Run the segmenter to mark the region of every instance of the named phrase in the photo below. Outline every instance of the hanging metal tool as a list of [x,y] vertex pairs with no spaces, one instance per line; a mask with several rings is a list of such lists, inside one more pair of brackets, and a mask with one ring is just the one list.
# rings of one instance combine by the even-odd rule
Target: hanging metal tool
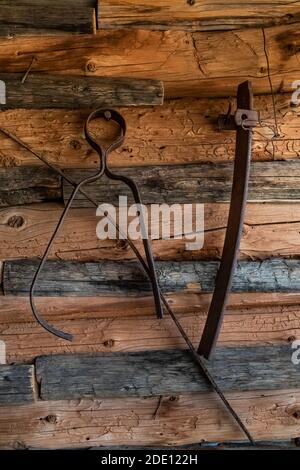
[[231,288],[233,275],[236,268],[237,260],[242,233],[248,189],[250,166],[252,147],[252,134],[253,128],[259,123],[259,114],[253,110],[253,96],[250,82],[246,81],[238,87],[237,100],[237,110],[234,115],[231,115],[231,105],[228,114],[219,116],[219,128],[225,130],[236,130],[236,147],[232,190],[228,221],[224,245],[219,269],[217,275],[212,300],[210,305],[206,322],[198,350],[199,355],[209,359],[213,352],[219,335],[228,298]]
[[[63,339],[71,341],[72,335],[59,330],[48,323],[41,315],[35,303],[35,290],[37,283],[55,240],[67,216],[76,195],[86,184],[97,181],[104,175],[113,180],[121,181],[129,187],[133,195],[136,204],[141,205],[142,203],[138,188],[134,181],[130,178],[116,173],[109,168],[108,161],[108,157],[110,153],[118,148],[123,144],[126,132],[126,124],[124,119],[116,110],[100,109],[93,112],[88,118],[84,128],[86,140],[98,154],[99,158],[99,170],[93,175],[77,183],[61,215],[58,223],[42,257],[38,267],[33,278],[30,290],[30,303],[33,314],[39,324],[45,329],[51,333]],[[158,284],[151,247],[142,211],[139,216],[141,231],[147,263],[148,269],[147,275],[151,283],[155,302],[156,311],[158,318],[162,318],[163,312]],[[94,120],[98,118],[115,121],[119,126],[119,133],[115,140],[106,148],[98,141],[94,139],[89,130],[89,124]]]

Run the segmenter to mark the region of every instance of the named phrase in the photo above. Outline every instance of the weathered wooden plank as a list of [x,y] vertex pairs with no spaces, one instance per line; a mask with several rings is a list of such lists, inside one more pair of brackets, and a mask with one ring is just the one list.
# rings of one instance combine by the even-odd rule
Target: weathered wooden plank
[[[155,165],[207,161],[228,161],[234,158],[235,137],[234,132],[216,132],[217,127],[216,122],[219,113],[226,113],[228,109],[228,101],[224,99],[206,99],[191,98],[168,101],[161,107],[122,108],[118,109],[128,122],[125,144],[110,156],[111,166]],[[16,109],[0,112],[0,125],[18,136],[34,149],[45,154],[48,160],[64,168],[68,167],[87,168],[96,166],[97,159],[84,138],[83,125],[88,115],[89,110],[47,109],[43,110],[29,109]],[[300,154],[300,141],[299,137],[300,109],[296,107],[290,107],[291,94],[276,95],[277,117],[280,137],[274,138],[274,115],[271,96],[255,96],[254,107],[260,110],[262,122],[268,124],[254,130],[253,160],[275,160],[296,159]],[[39,165],[39,160],[0,134],[1,144],[0,166]],[[97,135],[107,138],[110,134],[107,125],[102,125],[100,120],[97,130]]]
[[[18,205],[48,201],[56,201],[61,200],[62,196],[61,183],[61,177],[47,167],[14,167],[8,169],[0,168],[0,207],[5,207],[13,205]],[[12,219],[10,222],[13,227],[14,221]]]
[[[37,380],[40,385],[40,397],[45,400],[58,400],[90,398],[103,398],[147,396],[155,396],[209,391],[210,387],[205,378],[200,374],[199,369],[188,351],[176,350],[117,353],[42,356],[37,358],[35,363]],[[288,346],[277,346],[279,347],[219,348],[208,368],[223,391],[281,390],[287,388],[299,388],[299,366],[293,364],[291,358],[293,350]]]
[[[184,165],[172,165],[149,167],[132,167],[120,168],[119,173],[133,178],[139,185],[142,200],[144,204],[158,203],[157,204],[225,202],[230,200],[232,186],[233,163],[222,163],[202,162],[198,164]],[[285,162],[255,162],[251,164],[248,201],[294,201],[300,199],[300,164],[297,160]],[[104,176],[102,179],[85,186],[85,191],[100,204],[108,202],[112,204],[118,204],[120,195],[128,197],[128,202],[133,203],[131,194],[127,186],[122,183],[107,180]],[[76,181],[80,181],[89,175],[95,174],[95,170],[78,170],[72,169],[65,172]],[[93,205],[79,192],[75,197],[73,207],[90,207]],[[73,187],[64,181],[63,188],[65,203],[69,198]]]
[[[61,340],[41,329],[32,316],[28,297],[0,297],[0,330],[1,340],[5,343],[7,363],[18,362],[32,362],[37,355],[72,353],[120,352],[178,348],[185,350],[186,346],[173,322],[167,314],[163,320],[156,320],[152,297],[133,299],[125,298],[89,297],[39,298],[37,303],[44,316],[59,329],[72,332],[74,339],[72,343]],[[244,293],[231,295],[219,341],[220,346],[264,346],[290,344],[300,336],[300,294],[280,294]],[[196,347],[198,343],[206,318],[210,300],[210,294],[173,294],[167,297],[178,318]]]
[[[241,441],[219,442],[203,442],[172,447],[172,451],[186,451],[191,450],[202,451],[209,450],[213,451],[220,450],[253,450],[253,446],[246,440]],[[285,440],[269,440],[271,441],[264,440],[255,442],[255,450],[299,450],[298,438]],[[96,450],[101,451],[106,450],[115,451],[126,450],[130,451],[141,450],[148,451],[146,450],[155,451],[159,450],[162,451],[167,451],[171,449],[166,446],[159,446],[143,447],[143,448],[132,445],[133,446],[105,446],[89,448],[91,450]]]
[[56,1],[42,4],[37,0],[23,2],[13,2],[1,1],[0,20],[0,35],[11,37],[15,35],[32,34],[61,34],[62,32],[69,33],[83,33],[87,34],[96,32],[96,12],[95,8],[91,7],[90,2],[78,1],[80,2],[66,1],[62,2]]
[[6,85],[6,108],[45,108],[49,107],[58,108],[93,108],[106,106],[110,107],[119,106],[160,105],[163,101],[163,87],[162,83],[156,80],[98,77],[78,77],[54,75],[33,74],[29,74],[25,82],[21,84],[22,74],[17,73],[13,74],[0,73],[0,78]]
[[[158,405],[158,398],[132,398],[91,400],[87,399],[67,401],[40,402],[30,405],[15,407],[2,407],[0,418],[0,448],[18,449],[23,448],[63,448],[107,445],[166,445],[173,446],[205,441],[213,441],[244,440],[244,436],[215,395],[211,393],[163,396],[159,413],[154,420],[154,415]],[[234,408],[239,414],[256,439],[291,439],[299,436],[299,409],[300,393],[296,390],[228,393],[227,397]]]
[[[263,259],[275,256],[292,257],[298,257],[300,250],[300,204],[293,203],[263,204],[250,203],[247,207],[243,235],[240,248],[240,259]],[[42,255],[59,219],[63,205],[55,203],[44,203],[38,205],[18,206],[0,209],[0,260],[10,260],[24,258],[30,258]],[[99,240],[96,235],[96,227],[99,220],[96,216],[95,209],[88,208],[84,209],[71,209],[50,255],[51,259],[85,261],[116,260],[134,260],[135,256],[128,244],[118,240]],[[204,211],[204,245],[201,250],[186,250],[186,238],[165,240],[158,236],[155,240],[150,226],[149,230],[152,237],[152,247],[155,258],[161,260],[219,259],[223,248],[225,230],[227,223],[229,205],[225,203],[218,204],[205,204]],[[183,232],[180,223],[175,231],[177,235]],[[136,246],[142,251],[142,241],[136,241]],[[172,223],[171,230],[171,237],[175,234]]]
[[[78,262],[48,261],[35,291],[37,296],[76,296],[119,295],[138,296],[147,295],[151,290],[148,280],[137,262]],[[300,290],[300,260],[275,258],[270,260],[256,261],[239,261],[235,275],[232,288],[233,292],[291,292]],[[176,292],[180,291],[193,292],[212,292],[219,263],[215,261],[184,261],[182,262],[157,262],[156,267],[158,279],[163,292]],[[21,296],[28,293],[31,282],[38,265],[38,260],[25,260],[9,261],[4,263],[3,288],[5,295],[16,295]]]
[[98,19],[101,28],[121,28],[126,27],[158,29],[159,30],[180,29],[192,31],[231,30],[248,27],[259,26],[268,26],[298,22],[300,10],[298,2],[293,2],[289,0],[279,1],[269,0],[263,3],[244,3],[240,1],[224,0],[215,3],[208,0],[191,2],[179,0],[156,0],[154,5],[153,0],[99,0],[100,5]]
[[18,405],[33,402],[35,394],[34,385],[34,367],[30,365],[0,365],[0,405]]
[[[173,31],[127,30],[101,31],[95,36],[45,37],[17,38],[12,41],[0,40],[0,52],[1,72],[26,72],[34,55],[36,60],[32,71],[37,72],[57,73],[86,76],[144,78],[158,79],[164,82],[167,97],[198,96],[196,97],[236,96],[237,85],[246,79],[251,78],[255,94],[270,93],[262,30],[260,28],[228,32],[198,32],[192,33]],[[293,82],[297,79],[299,38],[299,24],[272,27],[266,30],[266,40],[268,53],[272,52],[270,63],[273,84],[275,92],[291,92]]]

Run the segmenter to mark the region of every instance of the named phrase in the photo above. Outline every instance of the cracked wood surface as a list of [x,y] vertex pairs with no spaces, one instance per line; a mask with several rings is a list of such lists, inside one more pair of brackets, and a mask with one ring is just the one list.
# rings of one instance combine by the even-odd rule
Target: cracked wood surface
[[[72,343],[57,338],[42,329],[35,321],[30,310],[29,299],[25,297],[13,297],[1,296],[0,301],[0,330],[1,340],[5,342],[7,363],[33,362],[37,355],[73,353],[119,352],[177,348],[185,349],[186,346],[171,318],[167,314],[162,321],[156,318],[152,299],[150,297],[131,300],[127,297],[55,297],[37,298],[37,304],[45,317],[52,324],[64,331],[69,331],[75,336]],[[221,346],[234,346],[285,345],[290,344],[300,336],[300,295],[295,293],[244,293],[230,295],[229,301],[219,341]],[[211,297],[209,294],[171,294],[167,297],[179,320],[197,347],[206,318]]]
[[[265,259],[273,256],[292,257],[298,257],[300,250],[300,205],[293,203],[262,204],[258,203],[251,203],[247,205],[243,234],[240,249],[240,259]],[[0,260],[10,260],[35,257],[42,255],[59,219],[61,213],[63,209],[61,204],[49,203],[36,205],[18,206],[0,209]],[[120,260],[135,260],[135,255],[124,240],[98,240],[96,233],[96,228],[100,218],[96,216],[95,209],[88,208],[84,209],[71,209],[69,214],[50,254],[50,259],[83,261]],[[151,241],[154,255],[157,260],[220,259],[222,251],[228,215],[229,205],[225,203],[218,204],[205,204],[204,211],[205,230],[203,248],[191,251],[186,249],[187,240],[184,236],[180,239],[173,239],[174,234],[183,234],[182,230],[174,232],[172,223],[171,239],[163,240],[161,234]],[[135,241],[137,248],[142,251],[142,241]]]
[[[234,159],[235,145],[235,132],[217,132],[217,121],[218,114],[228,112],[228,99],[211,100],[194,98],[167,101],[162,107],[119,108],[128,123],[125,144],[110,156],[111,166],[126,166],[189,163],[204,161],[225,161]],[[44,110],[28,109],[5,110],[0,115],[0,126],[9,130],[27,143],[33,149],[45,155],[49,161],[65,168],[69,167],[86,168],[97,166],[97,158],[84,138],[83,125],[89,113],[89,110],[48,109]],[[291,94],[281,94],[276,96],[276,109],[280,136],[275,138],[274,116],[271,96],[255,96],[254,107],[260,110],[263,126],[254,130],[253,160],[282,160],[298,158],[300,154],[300,140],[299,135],[300,109],[290,106]],[[39,165],[39,160],[0,133],[1,150],[0,155],[0,166]],[[105,125],[92,123],[99,136],[108,137],[114,134],[114,130]]]
[[[161,80],[165,83],[166,97],[178,97],[193,96],[200,97],[235,96],[237,85],[243,81],[251,78],[255,94],[270,93],[263,34],[261,28],[221,32],[197,32],[134,30],[100,31],[95,35],[48,37],[15,38],[10,41],[4,39],[0,40],[1,73],[26,72],[34,55],[36,59],[31,72],[59,73],[67,75],[111,77],[146,78]],[[299,23],[273,27],[266,29],[266,40],[274,89],[275,93],[291,91],[299,69],[298,55],[299,43]]]
[[[0,207],[6,207],[17,204],[31,203],[35,203],[47,201],[58,201],[62,199],[61,181],[61,177],[53,171],[45,166],[43,167],[12,167],[8,169],[0,167]],[[13,221],[10,222],[14,225]]]
[[[158,417],[154,420],[154,415],[158,402],[158,397],[91,400],[87,399],[66,401],[39,402],[31,405],[15,407],[1,407],[0,424],[0,448],[17,449],[28,448],[59,448],[82,447],[102,445],[166,445],[187,444],[203,441],[213,441],[244,440],[244,435],[233,421],[218,398],[213,393],[197,393],[199,394],[173,395],[163,397]],[[289,389],[282,391],[269,391],[236,393],[232,392],[227,394],[229,401],[249,428],[255,439],[290,439],[299,436],[300,391]]]
[[124,27],[137,28],[146,28],[162,30],[179,29],[196,31],[231,30],[256,26],[267,26],[297,22],[300,15],[300,2],[289,0],[278,1],[268,0],[263,3],[223,0],[216,2],[206,0],[196,1],[192,3],[182,0],[140,0],[99,0],[98,19],[101,28],[120,28]]
[[[149,281],[138,262],[114,261],[90,262],[54,261],[49,260],[43,270],[43,274],[38,281],[35,291],[36,296],[82,296],[113,295],[124,295],[138,297],[151,294],[151,287]],[[261,261],[239,261],[233,279],[232,292],[300,292],[300,261],[296,259],[273,258]],[[215,278],[219,265],[217,261],[160,261],[155,263],[158,281],[163,292],[189,292],[193,293],[212,292],[215,284]],[[23,296],[28,294],[32,280],[38,266],[38,259],[26,259],[5,262],[3,270],[3,290],[5,295]]]
[[[194,361],[188,350],[149,351],[118,353],[76,354],[38,356],[35,363],[37,381],[40,385],[39,390],[41,400],[61,400],[91,398],[107,398],[160,396],[198,392],[207,392],[211,389],[206,379],[202,376],[198,366]],[[223,392],[233,391],[284,390],[288,384],[289,388],[297,388],[299,384],[299,367],[291,362],[291,348],[288,344],[283,346],[239,348],[232,347],[218,348],[207,366]]]
[[0,73],[0,80],[5,82],[6,88],[6,108],[45,108],[49,107],[56,108],[80,108],[126,106],[153,105],[161,105],[163,101],[163,86],[162,82],[155,80],[145,79],[94,77],[83,77],[52,75],[35,74],[29,73],[26,79],[25,83],[21,83],[23,75],[19,73],[14,73],[10,74]]
[[[143,204],[160,204],[165,203],[169,204],[226,202],[230,201],[232,186],[233,163],[224,163],[202,162],[197,164],[181,165],[172,165],[145,167],[128,167],[119,169],[118,173],[133,178],[138,184]],[[297,201],[300,197],[300,160],[281,162],[251,162],[249,183],[248,202],[256,202],[267,201],[271,202],[286,201]],[[118,206],[120,196],[127,196],[130,206],[134,202],[130,191],[124,183],[110,180],[103,176],[100,180],[88,184],[84,188],[87,194],[100,204],[109,202]],[[85,170],[73,169],[65,173],[78,183],[86,177],[95,174],[95,170]],[[78,192],[74,198],[73,207],[91,207],[92,203],[87,200],[85,196]],[[66,204],[74,188],[67,182],[63,180],[63,196]]]

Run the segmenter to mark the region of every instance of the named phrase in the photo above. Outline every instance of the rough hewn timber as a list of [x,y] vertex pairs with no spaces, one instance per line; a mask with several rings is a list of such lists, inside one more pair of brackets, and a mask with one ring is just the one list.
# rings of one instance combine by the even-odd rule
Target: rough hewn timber
[[[167,101],[160,107],[123,108],[119,109],[126,119],[127,127],[126,139],[124,145],[110,156],[111,166],[125,166],[194,163],[201,161],[226,161],[234,159],[235,141],[235,132],[218,132],[216,122],[219,113],[226,113],[228,108],[228,100],[224,99],[211,100],[207,99],[189,98]],[[15,109],[0,112],[0,125],[18,136],[34,149],[45,154],[48,160],[64,168],[68,167],[87,168],[96,166],[97,158],[83,136],[83,125],[88,115],[89,110],[47,109],[43,110],[29,109]],[[276,108],[280,136],[274,139],[274,115],[271,96],[255,96],[254,107],[260,110],[263,126],[254,130],[253,160],[279,160],[294,159],[300,156],[300,142],[298,130],[300,125],[300,108],[290,106],[291,93],[276,95]],[[31,165],[39,165],[38,159],[14,143],[10,139],[0,135],[1,143],[0,166]],[[96,133],[105,138],[110,136],[109,127],[99,121]]]
[[[29,365],[0,365],[0,405],[18,405],[33,402],[35,394],[34,385],[34,367]],[[1,416],[1,409],[0,414]]]
[[[55,297],[38,298],[37,303],[44,316],[53,324],[64,331],[69,331],[75,336],[72,343],[61,340],[45,331],[35,322],[30,309],[28,297],[0,297],[0,330],[1,340],[5,342],[7,363],[33,361],[38,354],[89,353],[103,352],[134,351],[177,348],[187,348],[173,322],[167,314],[163,320],[156,320],[152,297],[134,299],[113,297]],[[231,295],[220,337],[219,344],[223,346],[289,345],[300,336],[300,295],[292,293],[288,294],[244,293]],[[168,294],[168,299],[177,316],[193,342],[197,346],[206,317],[211,296],[207,294]]]
[[300,11],[299,2],[294,2],[290,0],[278,1],[269,0],[263,3],[247,3],[229,0],[223,0],[215,3],[208,0],[191,2],[180,0],[139,0],[99,0],[98,20],[101,28],[120,28],[124,27],[139,28],[146,28],[162,30],[179,29],[192,31],[231,30],[256,26],[268,26],[291,23],[299,21]]
[[[138,183],[143,203],[148,204],[155,203],[159,204],[190,203],[229,202],[232,188],[233,163],[202,163],[197,164],[147,167],[132,167],[120,168],[119,172],[134,179]],[[255,162],[251,164],[248,201],[256,202],[265,201],[294,201],[300,199],[300,161],[289,161],[287,162]],[[107,202],[118,205],[119,195],[128,196],[128,201],[132,203],[132,197],[128,187],[121,183],[109,180],[105,178],[85,186],[84,190],[100,204]],[[95,170],[74,170],[66,170],[67,174],[77,181],[81,181],[84,177],[94,174]],[[73,207],[91,207],[92,205],[82,194],[78,193],[75,198]],[[73,187],[64,181],[63,188],[65,203],[69,198]]]
[[[243,434],[215,395],[211,393],[194,394],[165,396],[162,400],[160,409],[155,420],[154,415],[158,405],[158,398],[132,398],[92,400],[88,399],[67,401],[40,402],[20,407],[2,407],[0,418],[0,448],[18,449],[23,448],[62,448],[119,445],[168,445],[173,446],[205,441],[245,440]],[[299,436],[300,428],[299,424],[300,396],[299,390],[286,390],[284,391],[274,391],[231,393],[227,394],[229,401],[247,425],[256,439],[290,439]]]
[[59,1],[43,2],[43,4],[37,0],[14,2],[1,1],[0,20],[0,35],[11,37],[15,35],[45,34],[78,33],[83,33],[87,34],[96,32],[96,10],[92,6],[90,1]]
[[[255,203],[250,203],[247,207],[242,240],[240,250],[240,259],[263,259],[275,256],[298,257],[300,252],[300,204],[290,203],[265,204]],[[55,203],[44,203],[37,205],[17,206],[0,209],[0,260],[10,260],[24,258],[30,258],[42,255],[59,219],[63,205]],[[96,226],[100,219],[96,216],[95,209],[88,208],[84,209],[72,209],[66,220],[50,254],[50,258],[60,260],[92,261],[109,260],[134,260],[135,256],[128,244],[120,240],[98,240],[96,233]],[[152,239],[153,252],[156,259],[166,260],[219,259],[221,255],[228,215],[228,203],[205,204],[204,211],[205,229],[203,249],[191,250],[186,249],[187,238],[165,240],[160,236],[156,239]],[[142,241],[136,241],[136,245],[142,252]],[[183,233],[182,229],[177,229],[176,234]],[[175,234],[172,224],[172,236]]]
[[[88,263],[80,262],[48,261],[35,291],[37,296],[77,296],[118,295],[138,296],[147,295],[151,290],[148,280],[137,262],[94,262]],[[233,281],[233,292],[300,292],[300,260],[275,258],[270,260],[258,261],[239,261]],[[214,286],[215,278],[219,263],[215,261],[185,261],[181,262],[157,262],[156,266],[159,283],[164,292],[177,292],[182,291],[198,293],[203,292],[211,292]],[[22,296],[28,293],[31,282],[38,265],[38,260],[30,260],[9,261],[4,263],[3,288],[5,294]]]
[[[176,350],[116,353],[44,356],[38,357],[35,363],[37,380],[40,385],[40,397],[44,400],[60,400],[90,398],[101,398],[142,397],[201,392],[206,392],[212,389],[200,372],[188,351]],[[299,366],[293,364],[291,360],[291,346],[280,346],[282,347],[218,348],[213,360],[209,362],[209,369],[223,391],[280,390],[299,387]]]
[[123,106],[156,105],[161,105],[163,101],[163,86],[161,82],[154,80],[119,78],[95,77],[78,77],[54,75],[33,74],[29,74],[24,84],[21,83],[22,78],[22,74],[17,73],[11,74],[0,73],[0,80],[4,81],[6,85],[6,108],[45,108],[49,107],[56,108],[89,108]]
[[[61,178],[54,172],[46,167],[14,167],[8,169],[4,168],[0,168],[0,207],[5,207],[15,205],[19,205],[49,201],[58,201],[62,199]],[[13,221],[9,222],[14,225]]]
[[[237,85],[246,79],[251,78],[255,94],[270,93],[262,30],[259,28],[226,32],[197,32],[193,33],[173,31],[127,30],[101,31],[95,36],[78,36],[18,38],[11,41],[4,40],[0,41],[0,52],[1,72],[25,72],[35,55],[34,72],[58,73],[69,75],[112,77],[145,78],[158,79],[164,82],[167,97],[195,96],[199,97],[236,96]],[[300,39],[299,24],[292,25],[276,26],[266,30],[266,42],[269,55],[272,78],[275,94],[279,92],[290,92],[299,69],[298,54]]]

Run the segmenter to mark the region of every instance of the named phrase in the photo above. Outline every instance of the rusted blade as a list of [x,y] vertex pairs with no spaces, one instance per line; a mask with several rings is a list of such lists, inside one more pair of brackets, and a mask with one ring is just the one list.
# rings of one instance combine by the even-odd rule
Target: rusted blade
[[[227,229],[225,239],[219,270],[216,279],[215,287],[206,322],[198,350],[198,353],[208,359],[211,357],[218,338],[221,327],[229,293],[231,289],[232,279],[235,270],[242,232],[247,196],[251,157],[252,137],[252,127],[247,128],[242,125],[237,125],[235,160],[231,198]],[[243,110],[253,110],[253,95],[250,81],[247,81],[239,85],[237,96],[237,108]]]

